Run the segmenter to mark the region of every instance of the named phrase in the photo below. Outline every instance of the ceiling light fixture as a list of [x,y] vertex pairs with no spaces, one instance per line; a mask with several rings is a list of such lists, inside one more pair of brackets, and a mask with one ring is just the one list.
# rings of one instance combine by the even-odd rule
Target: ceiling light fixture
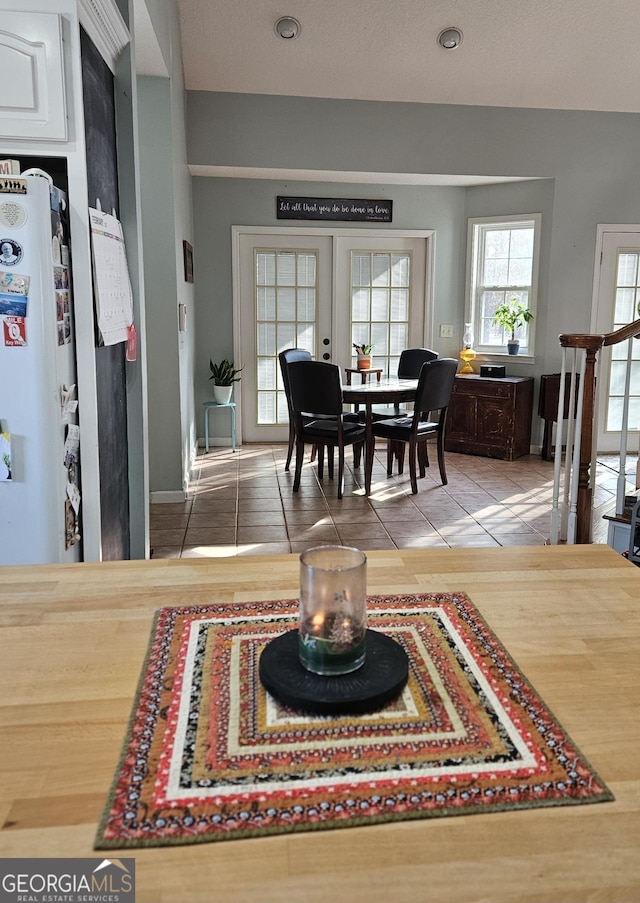
[[301,26],[298,20],[290,16],[286,16],[277,20],[275,24],[275,31],[280,37],[287,40],[296,38],[300,34]]
[[461,30],[455,27],[449,27],[442,30],[438,36],[437,41],[442,48],[448,50],[457,48],[462,41],[463,36]]

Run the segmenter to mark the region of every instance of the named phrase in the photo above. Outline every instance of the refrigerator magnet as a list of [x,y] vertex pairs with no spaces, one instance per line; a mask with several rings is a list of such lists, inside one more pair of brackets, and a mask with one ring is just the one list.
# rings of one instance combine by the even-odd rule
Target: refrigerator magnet
[[12,228],[20,228],[25,224],[28,215],[25,207],[20,203],[12,201],[6,201],[0,204],[0,224]]
[[4,345],[7,347],[18,347],[27,345],[26,334],[26,325],[24,317],[5,316],[3,319]]
[[23,254],[22,246],[16,241],[3,237],[0,241],[0,266],[14,266],[22,260]]

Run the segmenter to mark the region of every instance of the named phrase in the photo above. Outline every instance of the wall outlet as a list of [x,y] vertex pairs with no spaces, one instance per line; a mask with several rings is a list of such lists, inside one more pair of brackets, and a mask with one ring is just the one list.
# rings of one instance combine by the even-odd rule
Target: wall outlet
[[440,338],[453,338],[453,325],[444,325],[440,324]]

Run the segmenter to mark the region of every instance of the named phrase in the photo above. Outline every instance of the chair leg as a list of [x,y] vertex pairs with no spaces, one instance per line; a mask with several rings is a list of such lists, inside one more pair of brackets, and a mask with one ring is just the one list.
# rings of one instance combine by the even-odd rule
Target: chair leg
[[327,452],[327,459],[329,479],[333,480],[334,476],[334,446],[326,446]]
[[427,444],[426,440],[418,444],[417,455],[418,453],[419,471],[420,478],[424,478],[426,473],[426,468],[429,467]]
[[409,445],[409,465],[410,479],[412,491],[413,494],[417,494],[418,490],[416,472],[416,465],[417,451],[415,439],[412,439]]
[[394,444],[391,440],[387,440],[387,475],[388,477],[392,476],[393,470]]
[[317,467],[318,479],[322,481],[324,474],[324,456],[325,446],[314,446],[318,450]]
[[287,456],[285,466],[285,471],[289,472],[295,441],[295,431],[293,423],[290,420],[289,429],[288,445]]
[[294,479],[293,492],[298,492],[300,484],[304,453],[304,443],[301,441],[296,441],[296,458]]
[[343,498],[344,482],[344,466],[345,458],[344,445],[341,444],[338,449],[338,491],[337,496],[339,500]]
[[442,482],[442,485],[447,485],[448,481],[446,473],[444,453],[444,429],[439,429],[437,437],[437,451],[439,468]]
[[404,469],[405,447],[405,442],[394,442],[395,449],[395,453],[398,461],[398,474],[402,474]]

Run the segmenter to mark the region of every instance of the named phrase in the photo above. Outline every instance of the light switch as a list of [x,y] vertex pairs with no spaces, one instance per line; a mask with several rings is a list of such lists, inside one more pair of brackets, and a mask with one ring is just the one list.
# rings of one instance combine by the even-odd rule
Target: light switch
[[440,338],[453,338],[453,325],[444,325],[440,324]]

